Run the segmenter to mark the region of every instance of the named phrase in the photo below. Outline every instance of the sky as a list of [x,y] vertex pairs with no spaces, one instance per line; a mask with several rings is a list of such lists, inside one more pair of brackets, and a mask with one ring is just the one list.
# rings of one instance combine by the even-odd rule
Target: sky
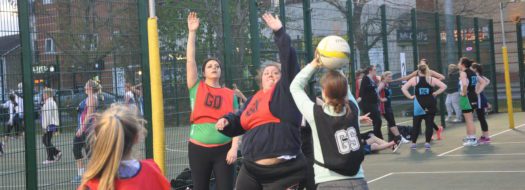
[[9,3],[10,0],[0,0],[0,36],[10,35],[17,34],[18,28],[18,15],[16,14],[17,10],[12,6]]

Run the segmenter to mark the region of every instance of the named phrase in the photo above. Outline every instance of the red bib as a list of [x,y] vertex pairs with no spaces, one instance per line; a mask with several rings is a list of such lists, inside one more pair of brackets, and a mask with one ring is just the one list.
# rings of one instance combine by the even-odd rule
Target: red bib
[[269,106],[275,89],[275,85],[272,89],[264,93],[263,90],[259,90],[252,98],[250,102],[246,107],[244,111],[241,116],[241,125],[245,130],[249,130],[267,123],[279,123],[280,119],[275,117],[271,112]]
[[[165,190],[170,190],[170,185],[166,178],[161,174],[159,167],[155,164],[153,160],[143,160],[139,162],[141,163],[141,167],[139,173],[135,176],[131,178],[123,179],[115,179],[115,190],[142,190],[146,189]],[[91,190],[97,190],[99,183],[99,179],[93,179],[89,181],[85,185]],[[79,187],[80,190],[85,188]]]
[[214,88],[209,86],[205,84],[202,80],[199,84],[193,110],[190,119],[191,124],[211,123],[215,123],[220,118],[229,113],[234,111],[233,105],[234,99],[234,92],[227,88]]

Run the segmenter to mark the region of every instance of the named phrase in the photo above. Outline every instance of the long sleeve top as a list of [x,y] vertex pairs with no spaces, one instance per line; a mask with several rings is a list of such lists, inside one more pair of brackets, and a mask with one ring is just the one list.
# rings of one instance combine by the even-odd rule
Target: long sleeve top
[[59,121],[59,117],[58,108],[56,102],[52,99],[54,98],[48,98],[47,100],[46,98],[44,105],[42,106],[41,115],[42,128],[45,129],[50,125],[53,124],[57,126],[61,125],[60,124]]
[[364,76],[361,82],[359,94],[359,98],[360,96],[362,100],[362,103],[367,104],[375,104],[379,103],[378,95],[377,90],[377,84],[368,76]]
[[[279,57],[281,65],[281,78],[275,85],[273,94],[267,93],[272,96],[269,105],[269,110],[272,115],[280,120],[280,122],[265,123],[259,126],[241,126],[241,115],[246,111],[254,111],[252,110],[245,110],[252,100],[253,97],[249,98],[242,108],[235,113],[231,113],[225,116],[229,123],[221,132],[226,135],[232,137],[243,134],[241,151],[244,158],[249,161],[254,161],[267,158],[273,158],[283,156],[292,156],[301,154],[300,148],[301,146],[301,139],[300,130],[301,116],[294,102],[289,88],[292,80],[299,71],[299,66],[295,49],[291,47],[291,38],[286,32],[284,28],[274,32],[274,40],[279,50]],[[249,131],[244,129],[249,127]]]
[[[323,153],[318,134],[318,130],[324,130],[321,128],[325,126],[317,126],[316,123],[314,113],[314,107],[315,103],[312,101],[310,99],[304,90],[304,87],[307,85],[308,81],[315,72],[317,70],[311,65],[306,65],[297,75],[291,84],[291,92],[295,102],[304,117],[310,125],[312,132],[313,141],[314,147],[314,156],[315,160],[323,160]],[[364,173],[362,167],[360,169],[358,173],[354,176],[346,176],[339,174],[324,167],[314,164],[315,182],[318,183],[347,179],[360,178],[364,178]],[[336,113],[333,106],[324,103],[323,107],[323,111],[327,114],[333,116],[342,116],[346,114],[346,110],[340,113]],[[356,102],[355,99],[350,91],[350,87],[348,87],[348,97],[351,101]]]

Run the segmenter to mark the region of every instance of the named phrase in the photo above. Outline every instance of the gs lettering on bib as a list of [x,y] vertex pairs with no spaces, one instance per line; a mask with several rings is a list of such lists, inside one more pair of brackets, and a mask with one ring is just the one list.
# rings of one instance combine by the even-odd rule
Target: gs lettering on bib
[[249,103],[244,110],[241,116],[241,125],[245,130],[249,130],[258,126],[268,123],[279,123],[280,119],[275,117],[271,112],[269,106],[275,89],[275,85],[272,89],[264,93],[263,90],[260,90],[254,95]]
[[234,111],[234,92],[227,88],[214,88],[207,85],[202,81],[201,81],[198,86],[194,109],[190,118],[191,123],[195,124],[206,123],[215,123],[218,119],[222,117],[228,113]]

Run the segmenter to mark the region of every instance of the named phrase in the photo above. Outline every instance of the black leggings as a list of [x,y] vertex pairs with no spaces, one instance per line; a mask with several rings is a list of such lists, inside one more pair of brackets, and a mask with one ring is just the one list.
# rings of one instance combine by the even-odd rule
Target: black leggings
[[89,157],[90,151],[89,146],[86,145],[86,134],[83,134],[79,137],[75,136],[73,142],[73,152],[75,160],[79,160],[84,158],[84,156],[82,153],[82,149],[84,149],[86,155]]
[[479,109],[476,109],[476,111],[477,117],[480,123],[482,131],[485,132],[489,131],[488,130],[488,126],[485,116],[485,109],[483,108]]
[[306,178],[300,183],[299,188],[300,189],[313,190],[317,189],[315,187],[315,180],[313,164],[314,156],[312,133],[310,126],[309,127],[308,123],[306,127],[301,127],[301,134],[302,140],[301,149],[304,155],[305,155],[306,161],[307,164],[305,174],[306,172]]
[[189,142],[188,145],[188,151],[189,163],[191,170],[191,174],[193,185],[193,190],[206,190],[210,189],[210,178],[213,170],[215,178],[216,190],[229,190],[233,189],[234,164],[228,165],[226,161],[226,157],[228,152],[231,147],[231,143],[226,144],[218,147],[209,148],[200,146]]
[[60,151],[53,145],[51,141],[53,136],[53,133],[55,133],[51,131],[47,131],[43,136],[42,138],[42,142],[46,148],[47,154],[47,160],[55,160],[54,156],[56,156]]
[[364,114],[370,113],[369,116],[371,120],[372,118],[373,124],[373,131],[375,136],[381,139],[383,139],[383,136],[381,130],[382,121],[381,116],[379,109],[378,104],[367,104],[363,102],[362,101],[360,107],[362,110],[361,112]]
[[413,143],[416,143],[421,130],[421,126],[422,120],[425,120],[426,129],[425,130],[425,142],[429,143],[431,140],[433,134],[433,130],[434,126],[435,125],[433,120],[434,120],[435,115],[433,114],[424,114],[426,115],[418,116],[414,116],[413,119],[413,128],[412,132],[411,137]]
[[273,165],[267,166],[257,164],[251,161],[244,161],[236,181],[236,189],[241,190],[277,190],[294,189],[298,188],[300,182],[303,181],[306,176],[305,172],[306,160],[302,154],[297,156],[297,158]]

